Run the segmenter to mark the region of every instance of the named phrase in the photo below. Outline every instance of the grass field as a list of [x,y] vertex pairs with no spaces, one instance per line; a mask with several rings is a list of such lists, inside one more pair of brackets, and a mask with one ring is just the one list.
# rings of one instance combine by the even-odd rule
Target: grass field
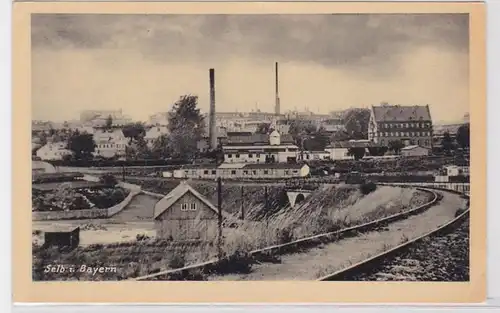
[[[284,243],[301,238],[358,224],[386,216],[421,204],[429,200],[428,194],[411,189],[380,187],[368,195],[363,195],[356,186],[345,185],[340,187],[326,186],[316,191],[303,203],[295,208],[285,207],[259,220],[233,221],[236,227],[223,229],[223,252],[228,256],[276,244]],[[33,251],[34,257],[34,270],[38,280],[67,279],[75,279],[75,276],[45,275],[41,269],[48,263],[59,263],[86,264],[91,267],[105,264],[115,264],[119,269],[119,273],[115,273],[97,276],[84,273],[77,278],[87,280],[114,280],[140,276],[163,269],[175,268],[206,261],[216,256],[216,241],[204,243],[177,244],[155,240],[152,222],[146,221],[139,222],[79,221],[85,229],[81,232],[82,246],[71,252],[63,252],[41,249],[34,243]],[[249,209],[250,212],[263,210],[260,204]],[[93,224],[94,230],[86,230],[85,222]],[[138,234],[146,236],[145,240],[134,240]],[[42,224],[34,224],[34,229],[43,230]],[[102,243],[97,249],[94,243]]]

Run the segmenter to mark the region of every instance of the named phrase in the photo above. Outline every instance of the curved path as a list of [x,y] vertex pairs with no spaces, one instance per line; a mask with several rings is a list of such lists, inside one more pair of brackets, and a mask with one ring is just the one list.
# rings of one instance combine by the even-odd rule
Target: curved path
[[211,276],[208,280],[314,280],[325,275],[347,267],[352,264],[359,262],[381,252],[396,246],[403,242],[423,235],[454,219],[457,209],[463,208],[467,201],[457,194],[441,191],[436,191],[444,196],[439,203],[420,214],[412,216],[406,219],[392,223],[382,230],[368,232],[355,237],[347,238],[302,252],[281,256],[281,263],[268,263],[254,264],[250,273],[246,274],[232,274],[221,276]]
[[123,222],[146,221],[152,221],[154,216],[154,205],[161,199],[141,193],[134,197],[128,205],[121,211],[116,214],[109,219],[117,222]]

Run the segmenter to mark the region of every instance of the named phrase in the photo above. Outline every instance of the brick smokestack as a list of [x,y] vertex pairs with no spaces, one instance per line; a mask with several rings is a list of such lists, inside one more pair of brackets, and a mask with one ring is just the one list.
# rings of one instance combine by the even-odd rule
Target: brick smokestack
[[276,62],[275,65],[275,115],[280,115],[280,106],[279,89],[279,85],[278,66],[278,62]]
[[210,149],[214,150],[217,149],[218,144],[217,143],[216,119],[215,116],[216,112],[215,105],[215,71],[212,67],[209,71],[210,94],[210,101],[209,124],[209,141]]

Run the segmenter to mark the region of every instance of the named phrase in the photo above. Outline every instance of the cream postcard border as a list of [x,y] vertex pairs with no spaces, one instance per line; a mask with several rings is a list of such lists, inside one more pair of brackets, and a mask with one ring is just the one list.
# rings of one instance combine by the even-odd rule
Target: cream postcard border
[[[256,2],[250,3],[232,2],[75,2],[15,2],[13,6],[13,169],[13,252],[13,302],[85,303],[253,303],[357,303],[361,302],[380,303],[394,302],[401,303],[450,303],[483,302],[486,298],[486,79],[485,5],[480,3],[392,2],[308,2]],[[470,283],[380,282],[300,282],[292,281],[270,282],[152,282],[32,282],[30,177],[31,73],[30,17],[32,13],[155,14],[277,14],[391,13],[468,13],[470,18],[470,109],[471,131],[471,217]]]

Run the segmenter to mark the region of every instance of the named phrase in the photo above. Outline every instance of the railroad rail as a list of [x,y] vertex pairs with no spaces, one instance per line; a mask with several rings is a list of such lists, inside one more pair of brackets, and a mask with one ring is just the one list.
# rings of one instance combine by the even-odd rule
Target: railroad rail
[[[418,237],[401,244],[389,250],[380,253],[376,255],[346,268],[324,276],[318,279],[318,281],[349,281],[356,280],[355,277],[357,277],[373,273],[380,269],[387,260],[390,260],[402,255],[410,249],[415,246],[422,243],[425,239],[439,237],[453,232],[464,222],[469,218],[470,213],[470,209],[468,206],[464,211],[452,220],[436,229]],[[468,199],[469,199],[469,195],[453,190],[448,190],[441,188],[435,187],[436,190],[442,190],[453,193],[460,194]]]
[[[373,221],[332,232],[320,234],[313,236],[304,238],[287,243],[268,247],[248,252],[253,262],[264,262],[277,255],[282,255],[298,249],[307,249],[315,247],[325,243],[329,243],[370,231],[383,227],[393,222],[405,219],[413,215],[422,213],[435,204],[441,199],[441,195],[436,192],[431,188],[416,188],[419,190],[428,192],[432,194],[433,198],[428,202],[415,208]],[[177,269],[162,271],[157,273],[130,279],[139,281],[148,280],[197,280],[200,272],[207,274],[221,271],[221,268],[228,265],[229,259],[216,259],[199,264],[196,264]]]

